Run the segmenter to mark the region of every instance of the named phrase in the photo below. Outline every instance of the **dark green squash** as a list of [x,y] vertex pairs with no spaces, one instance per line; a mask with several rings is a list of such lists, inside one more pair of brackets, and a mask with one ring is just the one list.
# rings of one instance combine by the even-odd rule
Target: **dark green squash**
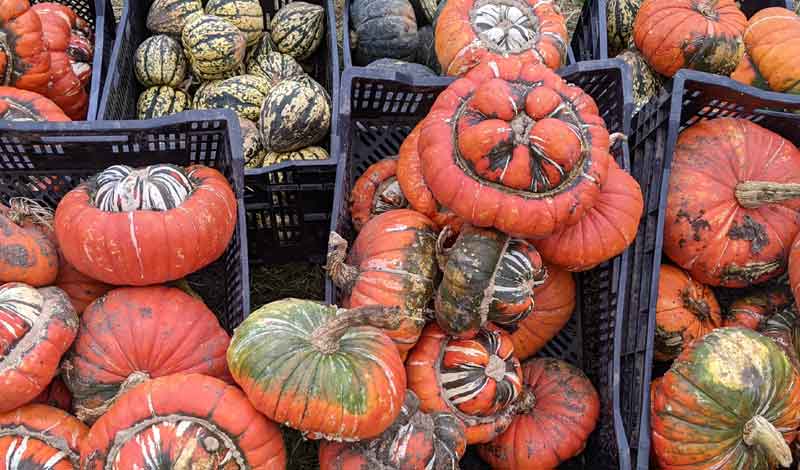
[[162,34],[150,37],[141,43],[135,52],[134,65],[136,76],[140,83],[146,87],[159,86],[166,86],[177,87],[187,78],[187,61],[180,43],[171,37]]
[[634,47],[621,53],[616,57],[627,63],[631,70],[632,88],[635,108],[634,113],[638,111],[661,91],[663,86],[661,77],[649,66],[643,56]]
[[356,64],[364,65],[381,58],[392,58],[410,62],[414,61],[418,45],[418,41],[416,17],[411,3],[407,0],[355,0],[350,4],[351,46],[354,50],[354,60]]
[[264,32],[265,26],[263,11],[259,0],[207,0],[205,8],[206,14],[217,16],[229,22],[238,28],[245,36],[248,46],[258,43]]
[[319,142],[328,132],[331,120],[331,107],[330,98],[322,86],[310,78],[297,80],[284,80],[273,87],[266,96],[260,114],[259,127],[264,147],[269,152],[286,152],[303,148]]
[[609,56],[614,56],[620,53],[632,45],[631,40],[631,36],[633,32],[633,25],[640,6],[643,0],[607,0],[606,6],[608,38],[608,50]]
[[138,119],[148,119],[166,116],[182,112],[190,108],[191,99],[185,92],[166,86],[150,87],[140,94],[137,105],[137,115]]
[[436,17],[436,16],[439,5],[447,2],[444,0],[410,0],[415,12],[416,17],[419,25],[424,24],[431,25]]
[[370,68],[386,70],[408,74],[410,76],[436,76],[436,74],[430,69],[424,65],[417,63],[412,63],[394,59],[385,58],[379,59],[366,66]]
[[418,29],[418,45],[415,62],[424,65],[438,75],[441,74],[441,68],[435,50],[435,40],[433,27],[429,26],[425,26]]
[[220,79],[239,68],[243,61],[246,50],[246,42],[244,34],[237,28],[223,19],[212,15],[196,15],[189,19],[181,35],[183,47],[191,65],[192,72],[198,78],[202,80]]
[[271,37],[278,51],[289,55],[299,60],[307,59],[315,52],[321,43],[325,32],[325,13],[322,6],[300,1],[295,1],[285,5],[276,13],[271,22]]
[[190,16],[204,11],[200,0],[154,0],[150,7],[146,21],[146,25],[149,30],[154,33],[160,33],[178,36],[182,33],[184,27]]
[[194,109],[229,109],[234,111],[242,118],[254,121],[258,120],[260,111],[265,98],[271,87],[270,83],[267,79],[254,75],[240,75],[228,79],[216,81],[200,88],[195,94],[193,102]]

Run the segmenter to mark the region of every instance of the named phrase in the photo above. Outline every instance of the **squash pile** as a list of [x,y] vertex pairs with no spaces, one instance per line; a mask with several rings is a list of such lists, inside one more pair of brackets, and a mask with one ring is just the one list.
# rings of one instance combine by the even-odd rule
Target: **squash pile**
[[274,14],[270,24],[266,24],[260,0],[214,0],[202,3],[198,0],[155,0],[148,11],[147,27],[154,35],[142,42],[135,52],[134,69],[138,82],[145,87],[138,100],[138,119],[147,119],[169,115],[192,109],[230,109],[238,114],[243,138],[243,152],[248,169],[264,167],[291,160],[316,160],[329,158],[327,150],[316,145],[329,133],[332,111],[331,99],[327,91],[304,71],[303,64],[319,47],[325,35],[325,14],[321,6],[303,2],[290,2]]

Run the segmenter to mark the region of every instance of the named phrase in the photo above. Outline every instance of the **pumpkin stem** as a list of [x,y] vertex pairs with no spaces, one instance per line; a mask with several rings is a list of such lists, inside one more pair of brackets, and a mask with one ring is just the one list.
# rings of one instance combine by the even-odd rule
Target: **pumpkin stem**
[[744,425],[743,432],[743,440],[746,445],[751,446],[760,446],[771,458],[771,460],[776,461],[783,467],[789,467],[793,461],[791,451],[782,434],[768,420],[758,414],[752,418]]
[[399,327],[401,322],[400,308],[396,307],[386,307],[378,305],[369,305],[346,310],[340,309],[337,314],[315,329],[312,333],[310,341],[314,348],[323,354],[333,354],[338,350],[340,340],[349,329],[362,326],[370,326],[381,329],[395,329]]
[[610,134],[609,139],[610,147],[614,147],[618,142],[619,141],[627,141],[628,137],[624,134],[619,132],[614,133]]
[[8,215],[12,222],[21,226],[26,222],[30,222],[37,226],[44,227],[50,230],[53,229],[54,212],[50,209],[38,201],[23,197],[15,197],[10,199]]
[[800,198],[800,183],[779,183],[764,181],[745,181],[737,184],[735,190],[735,195],[738,202],[742,207],[750,209],[757,208],[767,204],[775,203]]
[[329,236],[327,262],[325,268],[329,276],[336,286],[350,293],[359,275],[359,269],[345,263],[348,245],[347,241],[336,232],[331,232]]
[[75,404],[75,415],[81,421],[93,423],[108,411],[109,408],[123,395],[130,390],[150,379],[149,374],[141,371],[133,371],[121,385],[119,389],[112,397],[96,407],[86,407],[80,404]]
[[535,394],[530,386],[525,386],[522,391],[516,402],[512,405],[513,414],[518,415],[525,414],[531,412],[535,407],[537,402]]
[[453,230],[449,225],[444,227],[437,238],[436,247],[436,258],[440,271],[445,271],[446,265],[452,251],[451,237],[452,238],[454,234]]
[[681,293],[682,300],[687,309],[691,311],[699,320],[704,322],[709,320],[710,316],[710,307],[706,301],[693,297],[689,291],[689,289],[684,289]]

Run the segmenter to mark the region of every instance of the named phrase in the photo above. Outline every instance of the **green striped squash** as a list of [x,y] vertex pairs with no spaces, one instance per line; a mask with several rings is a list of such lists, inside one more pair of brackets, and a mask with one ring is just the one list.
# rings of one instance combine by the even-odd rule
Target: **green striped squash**
[[329,154],[324,148],[317,146],[310,146],[298,150],[286,152],[266,152],[265,156],[260,166],[265,167],[278,164],[287,161],[312,160],[324,160],[329,158]]
[[643,0],[608,0],[606,5],[607,13],[607,23],[609,56],[613,56],[625,50],[631,43],[631,38],[633,31],[633,25],[639,9]]
[[204,80],[218,79],[235,70],[242,64],[246,50],[246,42],[243,33],[233,25],[221,18],[211,15],[196,15],[188,21],[181,36],[183,47],[191,65],[192,71],[197,78]]
[[261,143],[261,138],[256,124],[252,121],[240,117],[239,121],[243,145],[243,155],[245,163],[245,168],[257,168],[261,167],[266,154]]
[[304,76],[305,72],[297,61],[292,56],[275,51],[270,51],[251,56],[247,64],[247,73],[260,76],[275,84],[288,79],[294,79]]
[[647,103],[658,94],[661,89],[662,85],[660,76],[649,66],[643,56],[635,48],[626,50],[616,57],[622,60],[628,64],[631,70],[632,86],[633,96],[635,108],[634,113],[638,112]]
[[321,140],[328,132],[331,120],[331,111],[330,98],[322,86],[310,79],[305,80],[285,80],[273,87],[267,95],[260,113],[259,128],[265,150],[272,152],[288,152],[312,145]]
[[149,87],[162,85],[176,87],[186,79],[187,73],[187,62],[180,43],[171,37],[163,34],[148,38],[140,44],[135,53],[134,66],[136,77],[142,85]]
[[139,97],[137,107],[137,111],[138,119],[150,119],[175,114],[190,109],[190,99],[189,95],[180,90],[165,86],[148,87]]
[[248,46],[258,43],[263,34],[265,27],[263,12],[260,2],[257,0],[208,0],[206,4],[205,10],[207,14],[217,16],[226,20],[238,28],[245,36]]
[[277,12],[271,22],[271,37],[278,51],[290,55],[299,60],[305,59],[312,55],[320,45],[325,31],[325,15],[323,7],[305,2],[297,1],[286,5]]
[[146,25],[149,30],[154,33],[160,33],[173,35],[177,36],[181,34],[187,21],[193,15],[203,13],[203,8],[200,0],[154,0],[150,7],[146,21]]
[[265,78],[254,75],[241,75],[231,78],[212,82],[200,88],[195,94],[193,104],[194,109],[230,109],[237,113],[240,117],[254,121],[258,120],[261,107],[271,85]]
[[274,50],[274,46],[272,45],[271,38],[270,34],[265,34],[254,44],[249,46],[246,55],[245,63],[250,63],[254,57],[266,54]]

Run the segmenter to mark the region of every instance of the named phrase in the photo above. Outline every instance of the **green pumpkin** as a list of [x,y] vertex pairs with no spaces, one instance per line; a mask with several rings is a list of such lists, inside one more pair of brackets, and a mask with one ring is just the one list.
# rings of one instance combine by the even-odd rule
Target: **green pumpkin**
[[211,15],[196,15],[188,21],[181,36],[183,46],[190,63],[193,74],[201,80],[209,80],[222,78],[227,74],[238,69],[242,65],[246,49],[246,42],[243,33],[233,25],[221,18]]
[[285,80],[294,79],[305,76],[305,72],[297,61],[292,56],[275,51],[263,52],[265,53],[253,54],[249,59],[247,63],[247,73],[265,78],[273,85]]
[[385,58],[383,59],[379,59],[367,65],[366,68],[380,69],[398,72],[407,74],[410,76],[431,77],[437,75],[431,69],[419,63],[411,63],[394,59]]
[[147,87],[158,86],[162,85],[176,87],[182,83],[187,77],[187,62],[180,43],[171,37],[163,34],[150,37],[142,42],[135,52],[134,63],[135,74],[140,83]]
[[180,90],[165,86],[150,87],[140,94],[137,105],[137,113],[138,119],[148,119],[171,115],[182,112],[190,108],[190,104],[191,100],[188,94]]
[[631,73],[633,97],[635,106],[634,113],[639,111],[662,90],[662,82],[661,78],[647,63],[643,56],[635,49],[628,49],[617,56],[617,58],[622,60],[630,66]]
[[631,37],[633,33],[633,27],[636,16],[643,0],[607,0],[606,8],[607,12],[608,50],[610,56],[614,56],[629,47],[632,43]]
[[441,67],[437,58],[435,48],[435,39],[433,26],[425,26],[418,29],[418,46],[416,54],[415,62],[424,65],[437,75],[441,73]]
[[230,109],[237,113],[240,117],[254,121],[258,120],[261,107],[272,85],[264,78],[254,75],[240,75],[231,78],[212,82],[198,89],[194,96],[193,107],[197,109]]
[[284,80],[273,87],[266,96],[260,113],[259,128],[265,150],[272,152],[286,152],[303,148],[317,143],[328,133],[331,120],[331,109],[330,98],[321,85],[309,78],[295,80]]
[[415,14],[411,3],[407,0],[353,0],[350,5],[351,41],[351,47],[355,49],[354,58],[355,64],[364,65],[381,58],[391,58],[411,62],[415,60],[419,41]]
[[216,16],[224,19],[238,28],[245,36],[248,46],[258,43],[263,34],[265,28],[264,15],[260,2],[257,0],[208,0],[206,4],[205,11],[207,14]]
[[261,167],[266,154],[261,143],[261,138],[256,124],[252,121],[240,117],[239,121],[243,145],[243,156],[245,163],[245,168],[257,168]]
[[296,1],[287,4],[277,12],[271,22],[271,37],[278,51],[289,55],[299,60],[303,60],[311,56],[321,44],[325,30],[325,13],[322,6],[300,1]]
[[266,167],[287,161],[310,160],[324,160],[329,158],[329,154],[324,148],[317,146],[310,146],[298,150],[287,152],[266,152],[263,160],[261,166]]
[[180,36],[186,23],[192,15],[203,13],[202,3],[198,0],[154,0],[150,7],[146,21],[146,26],[152,32]]

